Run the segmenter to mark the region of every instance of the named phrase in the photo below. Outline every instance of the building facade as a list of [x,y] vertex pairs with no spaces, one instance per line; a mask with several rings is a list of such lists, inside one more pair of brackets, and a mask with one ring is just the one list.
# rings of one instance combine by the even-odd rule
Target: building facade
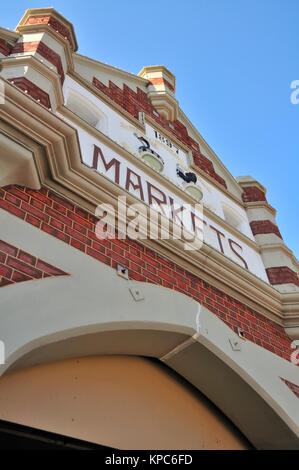
[[[267,200],[265,187],[251,177],[234,178],[184,114],[176,98],[174,75],[164,66],[148,66],[135,75],[78,54],[73,24],[52,8],[27,9],[14,32],[0,28],[1,91],[0,118],[0,335],[4,362],[0,367],[0,419],[119,449],[149,448],[240,449],[299,449],[299,292],[298,261],[284,242],[275,220],[275,210]],[[173,236],[182,226],[186,232],[186,238]],[[109,227],[109,236],[102,234],[103,227]]]

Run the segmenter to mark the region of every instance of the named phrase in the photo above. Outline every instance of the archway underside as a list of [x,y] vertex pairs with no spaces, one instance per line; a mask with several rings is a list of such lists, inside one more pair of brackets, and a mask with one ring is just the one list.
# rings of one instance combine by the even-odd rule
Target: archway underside
[[67,359],[11,371],[0,378],[0,399],[2,403],[0,418],[35,428],[119,449],[249,449],[250,445],[233,424],[200,393],[167,367],[160,362],[143,357],[111,355]]

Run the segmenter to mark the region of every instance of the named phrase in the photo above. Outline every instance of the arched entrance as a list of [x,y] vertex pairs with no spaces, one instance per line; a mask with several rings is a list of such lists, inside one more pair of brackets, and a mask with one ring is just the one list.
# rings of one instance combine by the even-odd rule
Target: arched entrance
[[94,356],[62,360],[10,372],[0,379],[0,418],[5,420],[119,449],[248,449],[248,443],[234,425],[201,394],[160,362],[141,357],[112,355],[110,356]]

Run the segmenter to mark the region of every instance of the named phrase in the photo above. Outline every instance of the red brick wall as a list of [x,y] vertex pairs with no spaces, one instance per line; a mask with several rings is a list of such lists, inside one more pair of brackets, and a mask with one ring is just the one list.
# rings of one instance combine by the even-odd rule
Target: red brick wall
[[254,235],[261,234],[268,234],[273,233],[275,234],[282,239],[282,237],[278,227],[272,221],[268,220],[257,220],[259,221],[254,221],[250,222],[250,227],[251,225],[252,232]]
[[4,39],[0,38],[0,53],[1,53],[5,56],[6,56],[10,55],[12,47],[11,49],[11,47]]
[[68,274],[59,269],[12,245],[0,240],[0,287],[19,282],[35,279],[39,279],[47,277],[67,275]]
[[175,92],[175,88],[174,87],[168,80],[163,77],[153,77],[147,80],[153,85],[164,85],[164,86],[169,88],[172,92]]
[[281,266],[279,267],[275,267],[267,268],[266,270],[269,280],[272,285],[281,284],[291,283],[294,284],[299,287],[299,279],[298,274],[286,266]]
[[267,201],[266,198],[265,193],[259,188],[255,186],[249,186],[244,188],[243,187],[244,191],[242,196],[244,202],[254,202],[261,201],[265,202]]
[[52,17],[49,15],[47,16],[41,15],[39,16],[32,16],[27,19],[25,23],[25,25],[47,25],[51,27],[53,29],[71,44],[72,44],[71,37],[71,35],[69,31],[66,26],[65,26],[56,19]]
[[95,224],[98,220],[92,215],[46,189],[39,191],[13,186],[0,189],[0,208],[5,210],[101,262],[113,268],[119,263],[129,268],[129,278],[139,281],[148,282],[166,287],[175,290],[191,297],[206,307],[236,332],[239,327],[244,330],[247,339],[288,360],[292,352],[290,341],[282,327],[270,321],[238,301],[210,285],[201,279],[151,250],[132,240],[98,240],[95,234]]
[[226,187],[226,184],[223,178],[217,174],[211,161],[201,153],[198,143],[189,136],[187,129],[181,122],[177,120],[173,122],[168,121],[155,110],[145,92],[138,87],[136,92],[124,84],[122,89],[109,80],[109,87],[105,85],[95,77],[93,79],[93,85],[107,95],[111,99],[120,106],[136,118],[138,119],[139,112],[143,112],[147,114],[161,126],[173,134],[174,134],[177,139],[189,147],[189,149],[193,152],[194,162],[197,166],[223,186]]
[[49,95],[44,91],[36,85],[24,77],[15,77],[17,78],[10,79],[10,82],[26,93],[41,104],[49,109],[51,109],[51,104]]

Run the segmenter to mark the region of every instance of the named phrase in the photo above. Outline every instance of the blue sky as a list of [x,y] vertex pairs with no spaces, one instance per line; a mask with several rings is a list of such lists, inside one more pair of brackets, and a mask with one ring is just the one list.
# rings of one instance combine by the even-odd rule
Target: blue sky
[[[292,105],[290,99],[290,83],[299,77],[299,0],[186,0],[182,1],[156,0],[141,2],[136,0],[90,1],[51,0],[51,5],[64,15],[74,24],[80,53],[137,74],[144,65],[165,64],[177,77],[177,97],[182,108],[233,175],[252,175],[268,188],[268,201],[278,210],[277,221],[287,245],[299,256],[298,223],[298,187],[299,105]],[[1,5],[1,26],[13,29],[26,8],[49,6],[41,1],[10,0]]]

